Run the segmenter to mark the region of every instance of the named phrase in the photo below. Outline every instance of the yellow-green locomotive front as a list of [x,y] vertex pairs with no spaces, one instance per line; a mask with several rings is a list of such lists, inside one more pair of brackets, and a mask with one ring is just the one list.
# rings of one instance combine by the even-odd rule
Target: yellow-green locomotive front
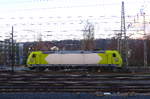
[[42,51],[33,51],[35,52],[31,52],[28,57],[27,62],[27,67],[32,67],[32,65],[41,64],[48,64],[46,60],[44,59],[49,55],[47,54],[42,54]]
[[123,62],[121,57],[118,51],[114,50],[106,50],[105,52],[107,56],[107,60],[106,58],[107,62],[107,64],[113,64],[117,66],[118,67],[122,67]]

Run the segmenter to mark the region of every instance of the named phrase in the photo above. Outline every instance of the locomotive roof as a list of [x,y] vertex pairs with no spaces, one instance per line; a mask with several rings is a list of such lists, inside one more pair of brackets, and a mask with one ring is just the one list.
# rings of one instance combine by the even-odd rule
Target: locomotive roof
[[105,50],[97,51],[84,51],[80,50],[82,51],[78,50],[80,51],[45,51],[41,53],[46,54],[50,54],[55,53],[62,54],[73,53],[78,54],[85,53],[83,54],[96,53],[105,53]]

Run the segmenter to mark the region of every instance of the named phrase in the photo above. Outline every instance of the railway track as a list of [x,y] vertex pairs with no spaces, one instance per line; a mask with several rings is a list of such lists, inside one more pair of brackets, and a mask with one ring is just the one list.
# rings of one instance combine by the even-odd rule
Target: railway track
[[7,72],[1,72],[0,75],[0,92],[112,92],[117,93],[115,92],[124,93],[129,92],[142,93],[146,93],[150,92],[150,74],[134,74],[128,73],[124,74],[116,73],[101,73],[97,74],[91,73],[51,73],[42,72],[44,73],[36,72],[13,72],[15,73]]

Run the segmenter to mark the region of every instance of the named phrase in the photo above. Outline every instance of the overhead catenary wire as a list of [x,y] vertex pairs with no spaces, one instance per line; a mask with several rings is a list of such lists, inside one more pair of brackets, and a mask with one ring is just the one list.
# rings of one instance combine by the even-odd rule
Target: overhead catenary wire
[[[13,17],[7,18],[1,17],[0,20],[4,20],[4,21],[8,19],[16,21],[14,20],[23,20],[28,19],[25,21],[31,21],[26,23],[19,22],[21,23],[13,23],[14,26],[18,26],[17,27],[22,25],[23,26],[33,26],[33,27],[38,25],[44,28],[46,27],[47,26],[45,25],[50,26],[48,25],[58,27],[57,25],[63,25],[61,24],[66,25],[66,24],[73,25],[82,25],[84,24],[80,21],[84,21],[85,19],[86,18],[91,21],[95,24],[99,25],[102,24],[113,24],[111,23],[116,24],[120,24],[119,20],[118,22],[116,21],[112,22],[108,21],[100,21],[103,19],[107,20],[111,20],[113,18],[117,19],[121,17],[119,17],[114,15],[110,16],[75,16],[77,17],[71,16],[62,17],[60,16],[49,16],[45,17],[41,16],[37,17],[32,16],[26,17]],[[48,22],[45,21],[36,23],[32,22],[32,20],[36,20],[37,19],[43,20],[46,19],[58,19],[56,20]],[[124,17],[129,18],[130,18],[130,21],[126,22],[127,23],[132,23],[139,24],[137,23],[141,24],[139,23],[141,22],[133,21],[133,18],[137,17],[135,16],[128,16],[130,15]],[[6,24],[2,24],[0,25],[7,26],[8,26],[8,27],[12,25],[13,24],[8,24],[8,23]],[[60,32],[70,32],[70,30],[60,30]],[[60,21],[59,19],[61,19],[64,21],[58,22]],[[148,14],[147,16],[149,16]],[[73,31],[72,29],[71,31]]]

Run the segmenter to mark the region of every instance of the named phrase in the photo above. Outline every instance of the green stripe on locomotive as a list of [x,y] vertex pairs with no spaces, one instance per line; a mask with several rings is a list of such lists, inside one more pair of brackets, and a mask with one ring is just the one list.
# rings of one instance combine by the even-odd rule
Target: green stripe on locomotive
[[[107,50],[102,53],[96,53],[100,58],[100,59],[97,64],[103,64],[107,65],[108,63],[108,65],[112,64],[113,65],[117,65],[119,67],[123,66],[122,65],[122,59],[119,53],[117,52],[119,51],[113,50]],[[47,60],[46,62],[46,57],[49,57],[47,56],[52,55],[50,54],[46,53],[48,54],[41,52],[43,51],[34,51],[33,53],[32,51],[28,57],[27,62],[27,66],[30,67],[31,67],[32,64],[49,64]]]

